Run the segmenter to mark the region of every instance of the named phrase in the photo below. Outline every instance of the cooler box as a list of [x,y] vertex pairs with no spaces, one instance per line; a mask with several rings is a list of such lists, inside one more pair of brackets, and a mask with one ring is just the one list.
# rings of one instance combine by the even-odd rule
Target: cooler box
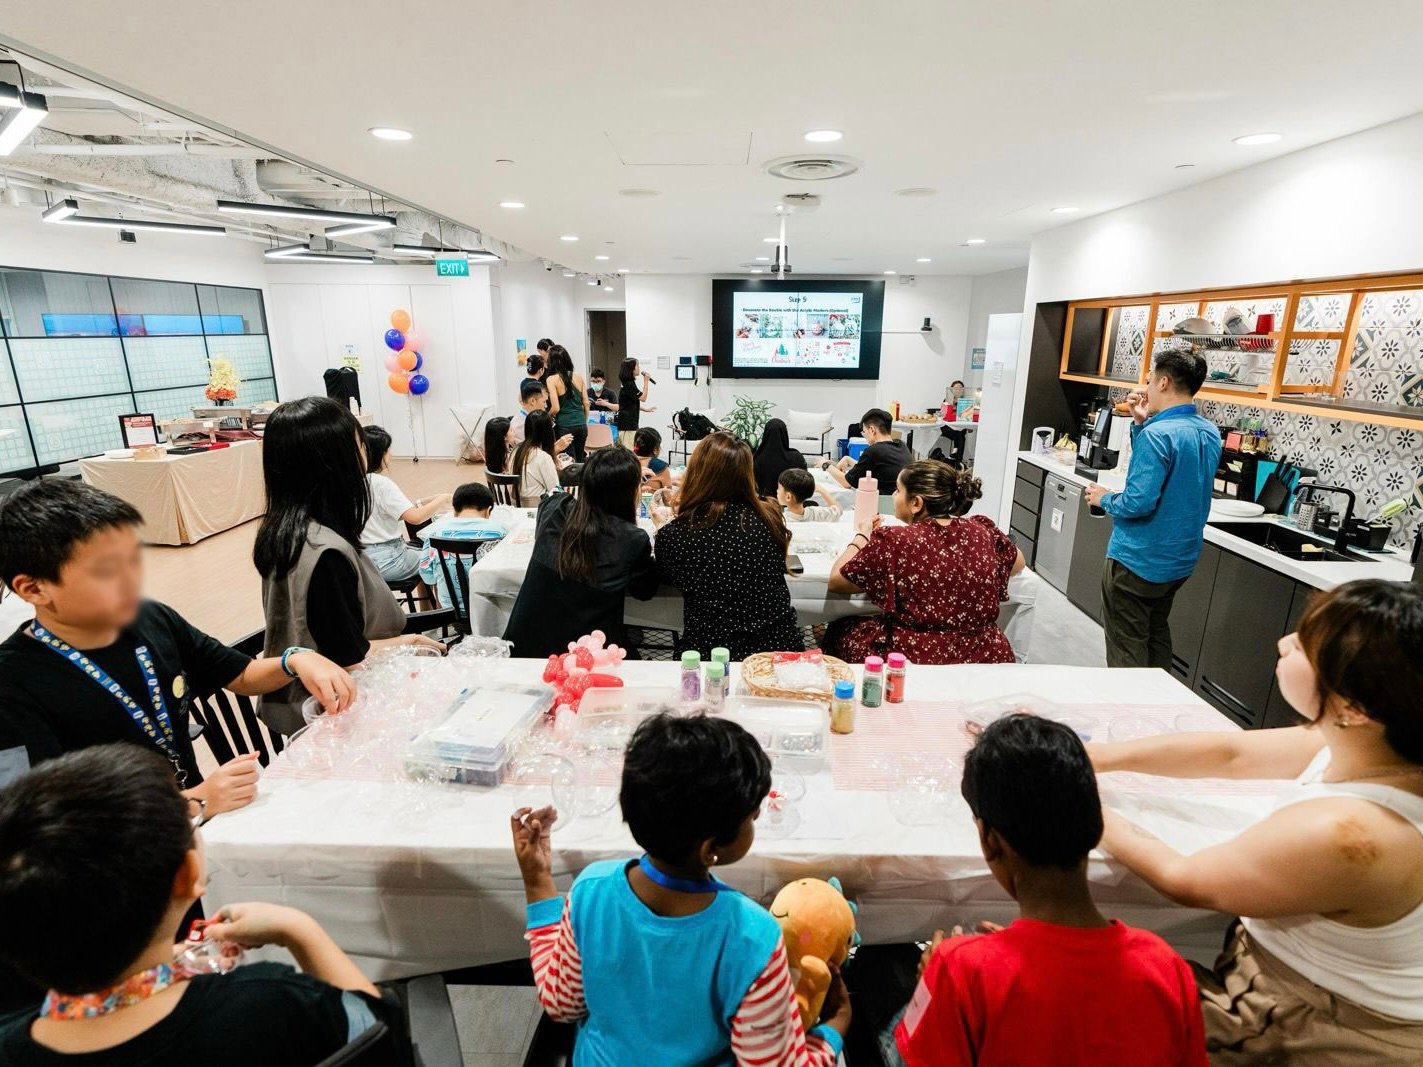
[[859,460],[868,447],[868,443],[864,438],[849,438],[847,449],[848,456],[855,461]]

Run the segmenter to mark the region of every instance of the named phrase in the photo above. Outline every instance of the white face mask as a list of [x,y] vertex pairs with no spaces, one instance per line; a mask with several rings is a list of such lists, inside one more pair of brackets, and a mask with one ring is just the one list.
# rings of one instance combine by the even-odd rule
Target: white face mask
[[601,392],[603,387],[602,387],[601,383],[591,383],[589,386],[589,391],[596,394]]

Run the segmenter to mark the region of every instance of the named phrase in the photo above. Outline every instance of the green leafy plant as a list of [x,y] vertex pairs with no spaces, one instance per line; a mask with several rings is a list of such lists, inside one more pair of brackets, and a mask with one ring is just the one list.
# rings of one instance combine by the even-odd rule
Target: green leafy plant
[[759,445],[765,426],[770,419],[773,402],[768,400],[752,400],[744,396],[736,395],[732,409],[723,420],[723,427],[739,439],[745,442],[754,449]]

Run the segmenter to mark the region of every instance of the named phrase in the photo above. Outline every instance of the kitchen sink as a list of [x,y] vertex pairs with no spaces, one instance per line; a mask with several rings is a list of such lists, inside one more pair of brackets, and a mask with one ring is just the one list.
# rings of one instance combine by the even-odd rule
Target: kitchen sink
[[1331,541],[1271,522],[1238,522],[1216,521],[1207,525],[1292,559],[1304,562],[1375,562],[1372,557],[1351,551],[1339,552],[1335,550]]

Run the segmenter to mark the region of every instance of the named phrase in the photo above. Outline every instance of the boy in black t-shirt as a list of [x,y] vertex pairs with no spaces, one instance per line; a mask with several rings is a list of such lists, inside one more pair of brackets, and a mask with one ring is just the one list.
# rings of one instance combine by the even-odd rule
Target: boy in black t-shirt
[[889,412],[876,408],[866,411],[860,422],[861,434],[869,444],[857,462],[847,457],[836,465],[827,460],[821,462],[822,469],[827,470],[837,483],[846,488],[856,488],[861,478],[869,474],[876,479],[880,496],[893,495],[900,470],[915,460],[913,454],[905,444],[892,436],[892,419]]
[[16,772],[76,749],[113,742],[132,742],[164,755],[180,787],[203,805],[207,817],[245,806],[256,796],[258,766],[254,755],[239,756],[203,780],[196,765],[189,730],[191,698],[223,688],[244,695],[264,695],[299,678],[328,711],[342,711],[354,697],[354,683],[342,668],[308,649],[290,648],[281,657],[250,659],[195,629],[167,605],[141,599],[142,551],[138,533],[141,517],[131,505],[101,490],[68,480],[41,480],[22,487],[0,507],[0,580],[35,609],[35,622],[21,625],[0,647],[0,765]]
[[[295,909],[261,902],[224,907],[205,932],[208,939],[255,947],[272,944],[289,949],[304,973],[277,963],[253,963],[224,973],[186,977],[174,964],[172,932],[204,890],[204,859],[196,803],[178,793],[166,760],[135,745],[106,745],[61,756],[28,773],[0,793],[0,958],[49,992],[40,1008],[0,1023],[0,1062],[13,1067],[37,1067],[70,1060],[103,1067],[123,1067],[189,1060],[210,1067],[259,1064],[274,1067],[316,1064],[380,1022],[397,1029],[398,1015],[315,920]],[[372,1052],[369,1062],[406,1063],[409,1044],[391,1032]]]

